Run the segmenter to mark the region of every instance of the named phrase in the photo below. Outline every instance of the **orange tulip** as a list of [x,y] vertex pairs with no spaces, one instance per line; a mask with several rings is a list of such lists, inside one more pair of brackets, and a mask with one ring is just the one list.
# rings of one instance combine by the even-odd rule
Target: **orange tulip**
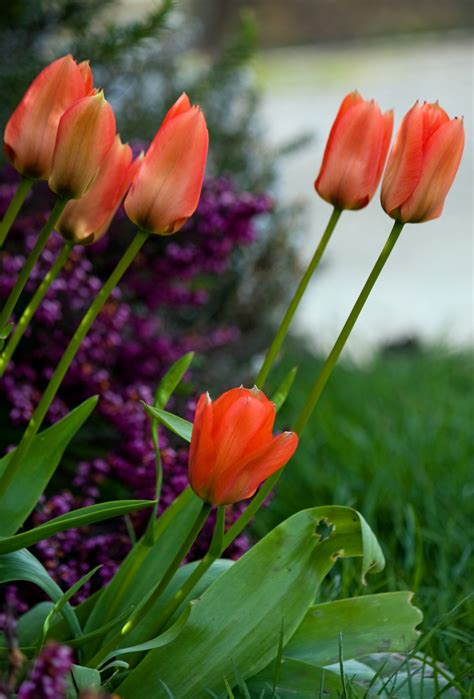
[[104,97],[103,92],[84,97],[78,101],[64,113],[60,120],[54,153],[52,173],[49,179],[49,187],[61,197],[76,199],[82,197],[92,184],[99,170],[115,140],[115,117],[111,107]]
[[256,387],[251,390],[240,387],[225,392],[213,403],[208,393],[201,395],[196,408],[189,457],[189,479],[192,488],[201,499],[216,505],[226,505],[251,497],[262,482],[286,464],[296,450],[298,438],[294,432],[286,432],[274,437],[272,433],[276,413],[274,404]]
[[341,105],[329,135],[320,171],[315,183],[315,189],[322,198],[337,208],[357,210],[366,207],[373,196],[380,180],[388,151],[393,125],[393,112],[389,111],[383,114],[375,101],[365,101],[356,90],[347,95]]
[[178,231],[197,208],[200,197],[208,149],[208,133],[204,116],[198,107],[191,107],[188,97],[184,93],[168,112],[152,142],[134,179],[125,201],[125,209],[129,218],[141,228],[147,231],[162,235],[170,235]]
[[68,202],[56,226],[56,230],[67,240],[75,244],[92,244],[101,238],[107,231],[140,163],[140,158],[132,162],[132,150],[128,144],[122,144],[120,137],[117,135],[114,142],[105,159],[93,184],[82,198]]
[[454,179],[459,166],[464,146],[464,128],[462,119],[450,119],[447,113],[437,104],[424,103],[421,107],[417,102],[404,118],[398,132],[390,155],[382,184],[381,200],[384,210],[393,218],[402,222],[422,222],[434,219],[441,215],[445,199]]
[[29,178],[46,180],[50,177],[55,143],[60,119],[64,112],[78,100],[92,92],[92,74],[87,61],[78,65],[70,54],[51,63],[39,73],[27,90],[21,101],[6,125],[4,137],[4,146],[8,159],[15,169]]

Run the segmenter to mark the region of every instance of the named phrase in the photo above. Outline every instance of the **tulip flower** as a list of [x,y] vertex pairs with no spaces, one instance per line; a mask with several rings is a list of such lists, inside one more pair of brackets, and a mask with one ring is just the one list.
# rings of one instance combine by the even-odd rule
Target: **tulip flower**
[[445,199],[454,179],[459,166],[464,146],[464,128],[462,119],[450,119],[448,115],[438,104],[416,104],[404,117],[390,154],[382,185],[381,200],[384,210],[393,218],[404,223],[422,222],[434,219],[441,215]]
[[92,92],[92,74],[87,61],[78,65],[70,54],[51,63],[39,73],[27,90],[21,101],[6,125],[4,137],[4,146],[7,157],[14,168],[28,178],[46,180],[50,178],[54,150],[59,122],[64,112],[80,99]]
[[83,196],[92,184],[98,172],[115,140],[115,117],[111,107],[104,97],[103,92],[83,97],[64,113],[60,120],[54,152],[52,173],[49,179],[49,187],[61,197],[77,199]]
[[389,111],[383,114],[375,101],[366,102],[356,90],[344,98],[330,132],[319,174],[315,182],[315,189],[322,198],[339,210],[346,209],[356,210],[366,207],[373,196],[380,180],[388,151],[393,125],[393,112]]
[[226,505],[251,497],[262,482],[286,464],[296,450],[298,438],[294,432],[285,432],[277,436],[272,434],[276,411],[273,403],[257,388],[250,390],[240,387],[225,392],[213,403],[208,393],[201,395],[196,408],[189,457],[189,478],[192,489],[205,501],[217,505]]
[[200,197],[208,149],[208,133],[204,116],[198,107],[191,106],[188,98],[184,93],[168,112],[152,142],[134,179],[125,201],[125,210],[130,219],[145,231],[163,235],[170,235],[178,231],[197,208]]
[[122,144],[120,137],[117,135],[114,142],[105,159],[93,184],[83,197],[68,202],[55,229],[67,240],[74,244],[91,244],[97,241],[106,233],[140,163],[140,158],[133,161],[132,150],[128,144]]

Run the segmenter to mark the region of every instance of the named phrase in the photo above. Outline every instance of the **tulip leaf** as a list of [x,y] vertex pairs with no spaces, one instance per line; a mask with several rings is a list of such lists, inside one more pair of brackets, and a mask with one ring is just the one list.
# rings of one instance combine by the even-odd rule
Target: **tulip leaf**
[[90,668],[78,665],[73,665],[71,671],[66,695],[66,699],[76,699],[80,696],[82,697],[88,690],[94,692],[101,689],[101,677],[99,672],[95,669]]
[[19,549],[28,547],[59,532],[109,519],[152,506],[156,502],[151,500],[121,500],[101,503],[75,510],[48,521],[32,529],[0,540],[0,554],[8,553]]
[[[362,578],[368,573],[381,570],[384,565],[383,555],[373,534],[363,518],[353,509],[342,507],[316,507],[296,514],[280,524],[212,583],[192,607],[189,618],[178,638],[165,647],[150,651],[116,690],[123,699],[164,698],[163,681],[176,696],[205,697],[208,691],[221,693],[225,691],[224,678],[233,683],[236,669],[245,680],[264,668],[276,657],[283,624],[285,645],[304,619],[322,580],[340,557],[362,557]],[[199,673],[189,672],[192,667],[199,667]]]
[[[20,468],[14,475],[0,499],[0,536],[7,537],[15,533],[22,525],[34,508],[60,462],[66,448],[72,439],[95,408],[98,398],[94,396],[85,401],[59,421],[36,436]],[[0,480],[12,457],[14,450],[5,455],[0,461]]]
[[[0,583],[4,583],[20,581],[26,581],[32,583],[44,591],[54,603],[58,602],[62,597],[63,593],[61,589],[54,581],[39,561],[28,550],[22,550],[0,556]],[[81,635],[82,631],[76,616],[71,606],[67,602],[61,610],[61,612],[67,622],[74,637]]]
[[157,409],[164,409],[169,399],[182,379],[192,362],[194,357],[194,352],[189,352],[174,362],[160,381],[156,391],[154,405]]
[[310,607],[302,623],[285,648],[284,653],[285,657],[292,657],[319,666],[329,665],[338,661],[339,655],[339,638],[341,634],[345,660],[382,652],[406,652],[414,646],[419,635],[415,628],[422,620],[422,613],[411,604],[412,592],[402,591],[362,596],[315,605]]
[[193,423],[171,413],[154,407],[143,402],[144,407],[148,415],[160,422],[171,431],[189,443],[191,439]]
[[[120,614],[141,602],[159,582],[164,572],[174,558],[184,537],[188,534],[190,528],[202,506],[202,502],[188,487],[173,502],[155,523],[155,535],[156,543],[150,545],[142,538],[132,549],[109,584],[100,594],[85,625],[84,629],[87,634],[106,624]],[[86,650],[93,655],[100,644],[100,639]]]
[[276,410],[278,412],[284,404],[290,391],[295,379],[298,369],[297,365],[289,371],[274,393],[271,397],[271,401],[275,404]]

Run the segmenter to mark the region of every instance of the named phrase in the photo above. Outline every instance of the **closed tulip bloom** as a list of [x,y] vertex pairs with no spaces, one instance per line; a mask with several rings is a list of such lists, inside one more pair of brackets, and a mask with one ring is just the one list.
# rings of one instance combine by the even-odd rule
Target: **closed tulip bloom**
[[454,179],[461,159],[465,141],[463,119],[450,119],[448,115],[438,104],[416,103],[404,118],[398,132],[390,155],[382,184],[381,201],[384,210],[393,218],[404,223],[411,222],[422,222],[434,219],[441,215],[445,199]]
[[55,144],[59,122],[64,112],[80,99],[92,92],[92,74],[87,62],[77,64],[70,54],[53,62],[41,71],[29,87],[6,125],[4,137],[4,146],[7,157],[15,169],[25,176],[34,179],[50,179]]
[[188,98],[184,93],[171,108],[154,138],[134,179],[125,201],[125,209],[130,219],[144,230],[161,235],[170,235],[178,231],[197,208],[201,192],[208,150],[208,132],[204,116],[198,107],[190,105]]
[[140,163],[140,159],[133,160],[132,150],[128,144],[122,144],[120,137],[117,135],[114,142],[105,159],[93,184],[82,198],[68,202],[56,226],[56,230],[68,241],[75,244],[92,244],[101,238],[106,232],[130,185],[132,179]]
[[115,117],[110,104],[105,100],[103,92],[84,97],[77,102],[64,113],[60,120],[55,147],[52,172],[49,181],[49,187],[61,197],[77,199],[83,196],[92,184],[98,172],[115,140]]
[[373,196],[380,180],[387,155],[393,127],[393,111],[388,111],[383,114],[375,101],[365,101],[356,90],[347,95],[341,105],[329,135],[320,171],[315,183],[315,189],[321,197],[338,209],[358,210],[366,206]]
[[189,455],[189,478],[191,486],[198,496],[205,501],[217,505],[226,505],[251,497],[262,482],[286,464],[297,448],[298,438],[294,432],[285,432],[276,436],[272,434],[276,411],[273,403],[256,387],[251,390],[242,387],[230,390],[221,395],[214,404],[207,393],[200,397],[196,409]]

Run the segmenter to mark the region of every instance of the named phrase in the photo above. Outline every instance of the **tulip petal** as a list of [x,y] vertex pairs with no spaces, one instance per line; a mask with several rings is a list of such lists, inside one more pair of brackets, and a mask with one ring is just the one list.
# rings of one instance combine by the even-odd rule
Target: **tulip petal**
[[353,91],[344,98],[341,104],[330,131],[325,150],[320,171],[315,183],[317,183],[322,173],[325,169],[330,158],[333,147],[337,129],[342,118],[350,109],[364,101],[362,97],[357,91]]
[[[161,127],[166,123],[180,114],[187,112],[191,109],[191,105],[187,94],[183,92],[177,100],[173,105],[168,111],[164,118]],[[156,134],[154,140],[150,146],[151,150],[153,147],[153,143],[157,140]]]
[[210,476],[214,470],[215,458],[215,444],[213,436],[213,405],[208,392],[201,395],[196,408],[189,454],[189,479],[193,490],[206,500],[208,493],[210,482]]
[[421,177],[417,187],[409,198],[401,207],[401,220],[413,222],[427,221],[438,217],[442,212],[444,201],[456,175],[462,155],[465,139],[463,122],[459,119],[453,119],[444,124],[433,133],[426,146]]
[[270,444],[265,445],[252,459],[242,464],[231,474],[227,478],[220,481],[214,491],[215,503],[221,505],[228,504],[251,497],[262,482],[285,465],[293,455],[298,445],[298,436],[292,432],[285,432],[273,438]]
[[396,136],[395,141],[390,154],[382,183],[381,200],[384,210],[390,215],[402,205],[412,193],[420,180],[423,160],[422,142],[423,128],[423,109],[416,103],[413,108],[407,113]]
[[382,140],[378,167],[375,175],[374,190],[378,186],[386,161],[393,130],[393,123],[394,117],[393,110],[389,110],[383,114],[384,135]]

